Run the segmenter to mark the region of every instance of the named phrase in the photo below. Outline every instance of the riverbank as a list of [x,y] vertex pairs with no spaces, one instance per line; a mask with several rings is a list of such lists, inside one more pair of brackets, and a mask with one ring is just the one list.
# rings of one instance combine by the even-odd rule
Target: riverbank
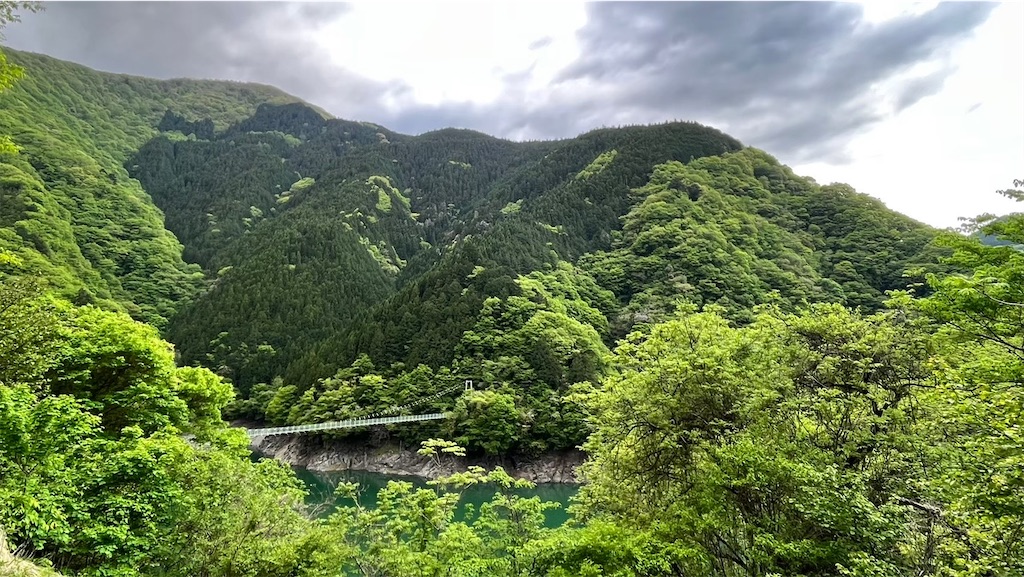
[[356,470],[391,475],[405,475],[431,479],[463,471],[474,465],[486,468],[502,467],[513,477],[525,479],[535,483],[556,483],[577,484],[576,468],[585,460],[583,453],[577,450],[557,452],[534,457],[517,456],[471,459],[459,459],[439,465],[415,452],[419,448],[405,447],[394,444],[371,446],[365,443],[346,441],[324,442],[304,435],[282,435],[253,440],[251,447],[258,453],[310,471],[325,472]]

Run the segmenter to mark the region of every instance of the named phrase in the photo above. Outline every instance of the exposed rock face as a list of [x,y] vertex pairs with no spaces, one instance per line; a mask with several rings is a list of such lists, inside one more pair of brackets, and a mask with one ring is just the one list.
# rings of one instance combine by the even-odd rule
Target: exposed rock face
[[431,479],[465,470],[473,464],[489,468],[500,466],[515,477],[525,479],[535,483],[577,483],[576,468],[583,462],[584,454],[577,450],[547,454],[536,457],[507,456],[499,458],[479,459],[460,459],[454,464],[437,465],[428,458],[418,455],[415,448],[394,445],[374,446],[367,444],[339,441],[325,443],[299,435],[282,435],[253,440],[253,450],[292,465],[319,472],[357,470],[384,474],[411,475]]

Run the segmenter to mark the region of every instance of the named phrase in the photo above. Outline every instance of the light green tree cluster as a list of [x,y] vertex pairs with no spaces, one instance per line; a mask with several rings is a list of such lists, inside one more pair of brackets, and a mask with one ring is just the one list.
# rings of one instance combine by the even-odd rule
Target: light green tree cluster
[[[654,326],[648,335],[634,334],[617,348],[614,363],[620,370],[585,399],[595,428],[585,446],[591,457],[584,469],[585,483],[577,510],[583,520],[602,520],[644,531],[671,554],[679,575],[1020,575],[1024,570],[1024,450],[1020,425],[1024,407],[1022,255],[1011,246],[987,247],[977,240],[949,232],[940,241],[953,250],[947,261],[963,273],[928,275],[926,296],[894,291],[889,310],[867,316],[836,305],[816,305],[796,315],[764,307],[750,326],[732,327],[714,307]],[[1016,243],[1024,239],[1019,215],[985,227],[985,231]]]

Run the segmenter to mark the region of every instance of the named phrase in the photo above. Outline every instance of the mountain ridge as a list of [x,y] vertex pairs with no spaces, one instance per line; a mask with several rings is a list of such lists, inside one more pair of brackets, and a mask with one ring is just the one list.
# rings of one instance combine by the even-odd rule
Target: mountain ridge
[[[1,159],[0,191],[9,209],[0,214],[4,245],[75,302],[123,310],[160,328],[175,345],[180,363],[205,365],[233,383],[239,396],[233,414],[282,424],[346,417],[471,374],[486,386],[477,405],[425,407],[459,415],[452,423],[423,425],[389,433],[411,442],[426,435],[464,436],[473,451],[543,451],[573,447],[582,439],[583,423],[567,401],[574,383],[598,383],[617,339],[671,317],[679,307],[714,307],[739,324],[749,321],[756,306],[772,303],[788,311],[826,300],[877,310],[888,290],[908,285],[902,270],[934,265],[933,230],[844,185],[820,185],[715,128],[688,121],[594,129],[576,137],[550,141],[511,141],[468,129],[446,128],[409,136],[372,123],[334,118],[286,93],[210,81],[159,81],[91,72],[82,66],[12,51],[12,60],[27,66],[27,79],[0,98],[6,117],[0,128],[22,143],[22,153]],[[499,440],[478,438],[498,411],[521,428]],[[52,226],[32,229],[43,215]]]
[[[147,195],[122,166],[125,159],[157,132],[156,123],[170,104],[185,102],[197,113],[223,126],[252,114],[258,102],[298,100],[279,90],[229,82],[205,81],[162,81],[133,76],[96,72],[84,66],[45,56],[4,48],[9,61],[26,69],[25,77],[0,95],[0,132],[11,137],[22,147],[19,156],[7,155],[2,164],[4,213],[0,225],[4,229],[0,247],[19,257],[25,271],[42,275],[58,293],[81,304],[94,303],[122,311],[162,328],[181,302],[195,295],[199,271],[180,260],[180,243],[163,229],[162,216]],[[119,230],[111,223],[124,223],[129,230]]]

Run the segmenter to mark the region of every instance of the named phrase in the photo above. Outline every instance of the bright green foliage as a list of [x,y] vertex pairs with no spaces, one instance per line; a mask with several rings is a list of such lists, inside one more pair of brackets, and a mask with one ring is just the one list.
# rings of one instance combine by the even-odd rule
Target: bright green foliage
[[15,65],[9,63],[6,57],[0,52],[0,91],[5,90],[13,86],[15,82],[23,76],[23,69]]
[[652,534],[685,558],[686,571],[704,574],[791,575],[875,574],[896,575],[959,567],[945,552],[959,550],[961,534],[936,522],[932,491],[923,481],[956,461],[947,454],[926,450],[930,397],[920,392],[934,382],[929,361],[933,351],[928,337],[890,313],[863,318],[837,306],[817,306],[801,316],[768,314],[746,329],[731,328],[715,313],[696,314],[655,326],[648,337],[633,336],[616,351],[622,374],[609,379],[589,402],[598,429],[586,444],[593,458],[586,466],[582,510],[591,516],[607,516]]
[[[196,575],[286,575],[308,562],[303,549],[321,536],[302,515],[300,485],[287,468],[270,462],[250,463],[245,435],[225,429],[219,410],[232,398],[231,387],[204,368],[175,368],[169,344],[157,338],[155,330],[120,314],[62,303],[5,281],[0,286],[4,320],[0,325],[0,423],[0,524],[12,546],[22,553],[57,566],[68,575]],[[180,438],[184,430],[207,444],[202,450]]]
[[[833,184],[820,187],[821,195],[807,197],[796,209],[806,211],[809,223],[808,230],[820,234],[820,240],[814,245],[820,254],[820,272],[841,285],[846,305],[871,310],[878,310],[886,291],[903,289],[913,283],[922,281],[924,272],[942,273],[949,270],[937,262],[947,251],[931,242],[935,237],[937,232],[885,207],[880,201],[855,191],[847,185]],[[917,274],[907,277],[907,270],[916,270]]]
[[618,153],[617,150],[611,150],[600,155],[585,168],[576,175],[576,179],[585,179],[601,172],[609,164],[613,161]]
[[[1022,253],[1012,246],[1024,242],[1024,219],[1018,214],[981,227],[982,232],[1010,242],[1008,246],[985,246],[975,239],[948,233],[940,241],[954,251],[947,261],[960,273],[927,277],[931,295],[911,301],[907,295],[898,295],[897,302],[921,312],[937,332],[944,349],[941,367],[942,386],[933,391],[940,411],[930,431],[932,435],[928,446],[936,453],[951,456],[948,466],[935,470],[926,483],[935,494],[928,510],[961,537],[959,542],[938,552],[948,563],[956,563],[967,574],[1018,574],[1024,571],[1024,431],[1020,426],[1024,419],[1024,321],[1024,295],[1021,291],[1024,269]],[[1020,199],[1020,190],[1007,190],[1004,195]]]
[[600,374],[607,351],[601,339],[608,332],[606,319],[600,307],[610,308],[615,306],[612,295],[598,286],[589,276],[564,263],[550,274],[538,272],[515,280],[522,294],[503,299],[493,298],[485,299],[476,326],[464,333],[458,349],[459,356],[483,365],[485,379],[510,379],[525,380],[525,374],[505,374],[488,368],[490,363],[502,357],[517,357],[530,366],[530,372],[543,383],[561,388],[576,382],[595,379]]
[[366,181],[372,193],[376,193],[377,201],[375,207],[377,210],[385,213],[390,212],[393,198],[404,206],[406,210],[410,210],[410,201],[399,191],[393,186],[387,177],[383,176],[372,176]]
[[304,177],[295,182],[290,186],[289,191],[291,193],[298,193],[303,191],[315,184],[315,179],[308,177]]
[[191,430],[197,433],[204,433],[222,426],[221,408],[225,407],[234,397],[234,392],[231,386],[209,370],[201,367],[182,367],[175,370],[172,387],[176,396],[184,401],[188,409],[187,421]]
[[[644,535],[601,521],[582,527],[565,527],[555,530],[544,528],[544,512],[557,505],[517,495],[517,491],[532,486],[528,482],[514,479],[499,467],[490,471],[471,466],[468,470],[431,482],[432,488],[416,489],[409,483],[391,482],[377,494],[377,508],[371,511],[360,505],[357,487],[351,484],[340,485],[335,492],[355,501],[355,506],[341,508],[326,521],[327,531],[340,543],[331,556],[320,549],[316,558],[331,558],[346,575],[419,575],[463,577],[482,576],[563,577],[582,575],[651,576],[679,574],[678,557]],[[495,496],[476,510],[469,510],[465,522],[453,522],[460,491],[481,483],[496,489]],[[457,445],[434,438],[419,452],[440,462],[460,453]]]
[[479,483],[490,483],[498,490],[492,500],[481,505],[472,525],[474,532],[482,538],[486,553],[479,556],[486,558],[487,552],[495,558],[485,565],[497,574],[519,575],[532,571],[533,562],[523,552],[523,547],[548,533],[544,528],[544,512],[559,505],[540,501],[539,497],[523,498],[515,494],[516,489],[531,488],[532,484],[526,481],[512,478],[501,467],[486,473],[478,468],[470,469],[469,474],[439,480],[438,484],[456,487]]
[[[749,321],[754,305],[774,302],[787,309],[817,301],[838,301],[873,309],[880,307],[882,291],[906,286],[902,271],[915,263],[929,262],[924,248],[930,236],[924,228],[851,191],[837,192],[837,187],[820,188],[794,176],[767,155],[751,148],[740,152],[695,160],[691,164],[671,163],[657,166],[648,183],[632,192],[638,201],[623,219],[622,233],[614,238],[612,250],[583,257],[580,265],[627,304],[619,322],[627,328],[634,323],[656,322],[672,312],[679,301],[723,306],[729,317]],[[882,217],[891,224],[876,223]]]
[[[12,154],[17,153],[20,149],[9,136],[4,135],[0,135],[0,155]],[[3,57],[2,53],[0,53],[0,57]]]
[[102,416],[102,424],[107,431],[116,432],[127,426],[139,427],[147,433],[172,425],[180,429],[201,431],[221,423],[219,409],[233,397],[232,388],[206,369],[175,366],[171,347],[160,339],[153,328],[134,321],[128,315],[107,312],[93,307],[72,307],[65,303],[27,293],[24,287],[5,282],[0,284],[0,301],[4,305],[0,327],[0,382],[8,384],[23,383],[46,395],[70,395],[83,401],[86,408]]
[[[415,412],[441,412],[450,409],[455,395],[442,396],[438,393],[463,385],[463,380],[446,368],[435,371],[424,365],[400,372],[386,371],[382,377],[364,355],[348,367],[304,390],[292,385],[285,385],[281,379],[275,379],[270,385],[260,384],[253,388],[251,398],[234,403],[229,410],[232,415],[264,419],[275,424],[298,424],[357,418],[414,402],[426,400],[399,414],[411,414]],[[390,433],[400,440],[414,442],[437,433],[439,425],[435,423],[393,425]],[[327,433],[330,437],[344,437],[365,435],[366,431],[359,428]]]
[[296,566],[307,562],[299,550],[310,528],[298,511],[301,502],[296,480],[286,468],[269,462],[250,464],[237,450],[221,448],[199,451],[174,436],[143,436],[138,429],[126,429],[123,436],[109,439],[100,433],[98,419],[82,409],[81,402],[68,395],[35,398],[26,386],[0,386],[0,414],[7,424],[0,439],[0,520],[13,544],[74,574],[130,575],[135,574],[194,575],[198,568],[210,575],[252,575],[285,574],[287,569],[274,569],[275,565]]
[[171,347],[160,340],[155,330],[132,320],[125,315],[110,313],[90,307],[84,307],[73,311],[71,320],[58,341],[57,363],[45,375],[46,393],[57,395],[71,395],[89,402],[104,418],[103,425],[108,431],[115,432],[127,426],[140,426],[147,434],[169,425],[183,427],[187,422],[187,405],[175,393],[170,384],[176,371]]
[[461,444],[473,449],[477,448],[489,455],[505,454],[519,439],[519,433],[521,416],[515,407],[515,399],[509,392],[488,390],[468,393],[459,398],[452,415],[456,425],[464,433],[456,440]]
[[[413,489],[411,483],[391,482],[377,494],[377,509],[367,510],[360,507],[339,510],[327,522],[336,537],[341,537],[353,553],[347,561],[350,567],[359,569],[357,574],[370,575],[406,574],[439,575],[458,567],[476,556],[482,543],[473,537],[464,524],[452,523],[458,496],[451,493],[439,493],[429,489]],[[354,487],[344,487],[351,492]]]
[[946,343],[942,380],[929,397],[935,408],[932,422],[928,423],[928,436],[923,445],[929,453],[943,459],[942,465],[931,469],[928,476],[921,480],[928,498],[913,504],[954,536],[934,552],[941,564],[956,567],[966,575],[1000,574],[1013,575],[1024,573],[1024,540],[1020,537],[1024,526],[1024,438],[1021,433],[1021,423],[1024,416],[1024,396],[1020,388],[1021,360],[1001,346],[988,343]]
[[36,549],[51,544],[61,545],[72,540],[73,528],[63,512],[72,507],[79,492],[72,478],[77,462],[82,461],[81,437],[92,433],[98,426],[98,418],[82,410],[79,402],[70,397],[52,397],[41,400],[34,396],[27,385],[0,385],[0,415],[5,425],[0,433],[0,480],[0,503],[3,503],[0,521],[15,544],[28,539]]
[[307,575],[334,575],[331,565],[332,547],[324,534],[303,515],[301,485],[287,467],[273,461],[248,462],[242,455],[216,450],[195,454],[188,458],[175,460],[169,473],[182,489],[175,517],[176,526],[159,541],[147,571],[156,574],[169,569],[173,575],[289,575],[305,569]]
[[593,521],[581,527],[563,527],[525,545],[520,555],[530,559],[532,570],[530,574],[551,577],[568,577],[613,575],[617,577],[648,577],[678,575],[682,559],[674,558],[673,552],[646,533],[634,531],[630,528],[605,521]]
[[518,213],[521,210],[522,206],[523,199],[520,199],[514,202],[509,202],[506,206],[501,209],[500,213],[506,215]]
[[[0,51],[0,92],[8,88],[13,85],[15,81],[21,77],[24,69],[10,64],[4,54]],[[15,154],[20,150],[11,138],[8,135],[4,134],[0,136],[0,155]]]

